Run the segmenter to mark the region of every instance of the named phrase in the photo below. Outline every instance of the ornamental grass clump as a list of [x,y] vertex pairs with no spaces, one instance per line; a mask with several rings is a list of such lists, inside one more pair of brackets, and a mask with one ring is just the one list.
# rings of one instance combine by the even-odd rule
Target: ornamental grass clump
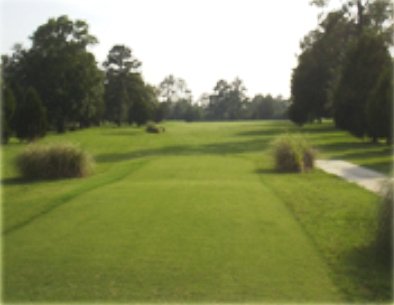
[[149,133],[161,133],[165,131],[165,128],[163,126],[159,126],[154,123],[150,121],[146,125],[146,131]]
[[276,139],[273,143],[273,151],[275,166],[275,170],[282,172],[307,172],[313,169],[316,156],[316,151],[310,145],[303,136],[299,135],[289,134],[285,134]]
[[26,179],[55,179],[64,178],[83,177],[87,175],[92,171],[94,164],[90,155],[74,145],[68,144],[60,144],[44,146],[42,145],[32,144],[23,152],[16,157],[15,164],[22,177]]
[[377,248],[378,252],[378,256],[384,261],[390,265],[389,267],[391,268],[393,249],[393,222],[394,214],[393,216],[394,194],[394,180],[387,180],[382,189],[382,198],[379,204],[378,215],[378,225],[376,241]]

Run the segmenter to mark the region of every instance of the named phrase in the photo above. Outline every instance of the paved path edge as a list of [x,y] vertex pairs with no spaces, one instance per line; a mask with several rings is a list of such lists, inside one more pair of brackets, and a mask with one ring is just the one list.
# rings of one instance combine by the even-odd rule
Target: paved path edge
[[328,173],[333,174],[342,178],[346,180],[357,184],[371,191],[380,195],[384,194],[384,187],[387,182],[390,178],[388,176],[383,174],[349,162],[341,160],[316,160],[315,164],[317,168],[319,168]]

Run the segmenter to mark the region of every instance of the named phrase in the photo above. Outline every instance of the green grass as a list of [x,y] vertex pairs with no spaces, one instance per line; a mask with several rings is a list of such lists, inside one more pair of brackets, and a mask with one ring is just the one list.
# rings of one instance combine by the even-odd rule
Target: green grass
[[[13,142],[3,148],[3,299],[9,302],[89,302],[98,301],[123,302],[314,302],[387,301],[391,294],[390,272],[382,266],[374,256],[372,245],[376,227],[375,218],[378,196],[318,170],[308,174],[280,174],[273,171],[273,161],[270,155],[270,142],[282,132],[300,132],[299,128],[287,122],[201,123],[188,124],[177,122],[165,123],[166,132],[159,135],[147,134],[144,129],[102,127],[60,135],[49,135],[41,143],[74,142],[93,155],[97,164],[95,174],[85,178],[31,183],[18,179],[11,162],[26,145]],[[393,158],[385,146],[360,142],[343,132],[333,129],[330,121],[323,124],[307,126],[302,132],[320,149],[321,157],[335,158],[346,155],[348,160],[388,173]]]

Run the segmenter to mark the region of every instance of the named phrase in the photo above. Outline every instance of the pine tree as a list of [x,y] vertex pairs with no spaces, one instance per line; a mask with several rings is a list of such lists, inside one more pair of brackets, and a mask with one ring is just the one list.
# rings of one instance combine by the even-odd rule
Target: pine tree
[[388,144],[392,144],[393,129],[392,131],[393,115],[393,90],[394,90],[392,78],[392,67],[390,64],[381,74],[375,86],[368,97],[366,109],[367,115],[369,134],[373,139],[375,143],[378,138],[386,138]]

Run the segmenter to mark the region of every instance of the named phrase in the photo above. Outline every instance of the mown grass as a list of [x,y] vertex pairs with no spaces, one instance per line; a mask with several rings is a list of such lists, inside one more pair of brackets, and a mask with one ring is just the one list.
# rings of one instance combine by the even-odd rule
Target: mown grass
[[329,122],[300,129],[287,122],[187,123],[172,122],[165,124],[166,132],[160,135],[148,134],[141,128],[97,128],[61,135],[52,135],[39,142],[46,143],[72,142],[92,154],[97,164],[95,173],[88,178],[28,183],[18,179],[11,162],[26,145],[14,142],[3,148],[3,298],[9,302],[62,302],[73,301],[88,302],[101,301],[122,302],[301,302],[388,301],[391,296],[390,272],[381,265],[371,246],[377,227],[375,221],[377,196],[356,186],[317,170],[309,174],[281,174],[273,171],[273,162],[269,153],[272,140],[283,132],[302,132],[319,148],[322,157],[348,156],[348,160],[389,173],[392,157],[385,146],[363,143],[340,131],[336,131]]

